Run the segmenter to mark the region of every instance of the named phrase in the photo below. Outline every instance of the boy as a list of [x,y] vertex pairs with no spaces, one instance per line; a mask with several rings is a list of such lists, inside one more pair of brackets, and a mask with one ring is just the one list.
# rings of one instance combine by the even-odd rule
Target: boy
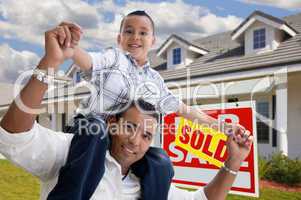
[[224,124],[221,128],[216,119],[214,119],[198,109],[193,108],[186,105],[175,97],[168,89],[158,72],[151,68],[147,59],[148,52],[155,42],[155,30],[154,23],[150,16],[143,11],[134,11],[123,18],[120,27],[120,33],[118,34],[117,41],[121,50],[112,48],[108,49],[103,53],[88,53],[81,49],[77,46],[81,33],[80,27],[72,23],[62,23],[59,27],[58,39],[61,45],[66,47],[64,51],[73,51],[69,55],[73,60],[75,64],[81,68],[85,79],[89,78],[96,88],[88,100],[82,103],[80,107],[80,112],[85,113],[94,112],[101,115],[104,119],[112,113],[121,112],[125,107],[130,98],[142,98],[146,101],[152,103],[162,113],[176,112],[178,115],[199,123],[204,124],[217,129],[223,128],[224,132],[231,133],[234,129],[241,136],[246,130],[239,125],[230,125]]

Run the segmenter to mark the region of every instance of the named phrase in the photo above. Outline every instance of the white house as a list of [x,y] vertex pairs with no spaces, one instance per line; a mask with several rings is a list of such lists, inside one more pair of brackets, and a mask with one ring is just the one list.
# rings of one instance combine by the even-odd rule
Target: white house
[[[280,151],[291,157],[301,157],[301,132],[299,126],[301,119],[300,83],[301,77],[301,33],[301,14],[290,16],[280,19],[259,11],[255,11],[233,31],[218,34],[195,40],[190,42],[173,34],[157,50],[152,52],[151,58],[159,61],[153,61],[155,69],[159,70],[169,87],[175,94],[179,94],[185,102],[192,104],[205,104],[251,100],[256,100],[257,111],[260,115],[257,119],[258,149],[260,154],[266,156],[276,151]],[[197,93],[189,94],[197,89]]]
[[[158,70],[171,90],[189,104],[205,104],[251,100],[256,100],[256,107],[259,114],[257,120],[257,137],[259,154],[265,156],[280,151],[292,158],[301,157],[301,133],[300,129],[301,121],[301,94],[300,90],[301,70],[301,26],[301,13],[280,19],[259,11],[255,11],[233,31],[221,33],[197,39],[192,41],[173,34],[157,49],[149,53],[151,66]],[[73,84],[57,88],[46,95],[43,102],[46,111],[38,117],[38,121],[44,125],[56,130],[61,130],[72,116],[80,100],[89,96],[89,91],[81,81],[77,67],[71,66],[65,75],[73,80]],[[4,115],[12,98],[12,85],[1,85],[0,117]],[[191,91],[197,91],[193,95]]]

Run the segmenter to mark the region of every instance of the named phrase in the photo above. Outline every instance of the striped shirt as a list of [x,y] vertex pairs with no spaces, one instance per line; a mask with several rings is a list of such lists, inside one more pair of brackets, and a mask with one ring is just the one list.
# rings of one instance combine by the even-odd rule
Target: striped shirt
[[89,87],[91,94],[88,98],[82,101],[77,111],[83,114],[94,113],[101,116],[105,119],[112,114],[124,111],[129,107],[132,101],[141,98],[145,101],[154,105],[160,113],[164,114],[178,111],[180,100],[172,94],[165,84],[164,81],[158,72],[151,68],[148,61],[144,66],[138,66],[137,62],[130,55],[117,48],[106,48],[103,52],[89,53],[92,59],[92,67],[90,70],[81,72],[81,77],[91,83]]

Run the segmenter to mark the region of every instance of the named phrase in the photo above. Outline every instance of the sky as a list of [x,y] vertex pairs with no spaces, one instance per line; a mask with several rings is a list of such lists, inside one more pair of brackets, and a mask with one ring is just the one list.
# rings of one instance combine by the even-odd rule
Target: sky
[[[14,83],[21,72],[35,67],[44,53],[44,32],[53,28],[63,21],[70,21],[78,23],[83,29],[84,34],[79,46],[89,51],[97,51],[103,48],[111,46],[116,46],[116,39],[122,17],[128,13],[137,9],[146,11],[154,20],[156,27],[156,34],[157,40],[155,48],[159,46],[172,34],[177,34],[188,40],[196,39],[217,33],[235,29],[238,25],[254,11],[259,10],[280,18],[301,12],[301,0],[170,0],[166,1],[152,0],[45,0],[41,1],[33,0],[0,0],[0,83]],[[71,62],[69,61],[62,65],[60,70],[66,70]]]

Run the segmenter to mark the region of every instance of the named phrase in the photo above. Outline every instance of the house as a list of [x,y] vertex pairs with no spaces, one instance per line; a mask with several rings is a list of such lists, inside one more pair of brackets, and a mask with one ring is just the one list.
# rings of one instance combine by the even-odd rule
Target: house
[[[301,122],[301,91],[299,93],[301,76],[301,13],[280,19],[263,12],[255,11],[234,30],[201,38],[191,41],[174,34],[170,35],[159,48],[150,52],[149,56],[151,65],[159,72],[172,92],[180,97],[185,102],[192,105],[255,100],[257,113],[257,138],[259,155],[267,156],[280,151],[292,158],[301,157],[301,134],[298,127]],[[57,88],[45,96],[43,103],[45,112],[39,116],[38,121],[55,130],[61,130],[73,115],[80,100],[88,97],[90,93],[84,82],[80,78],[78,69],[74,66],[70,66],[65,75],[73,80],[72,84]],[[0,94],[8,98],[0,102],[0,117],[3,115],[12,99],[11,94]],[[12,91],[12,86],[1,86],[0,93]]]
[[301,73],[301,14],[290,16],[280,19],[259,11],[255,11],[234,30],[190,41],[173,34],[156,50],[151,52],[154,68],[158,70],[173,93],[178,95],[189,104],[205,104],[251,100],[256,100],[257,118],[257,136],[259,155],[266,156],[279,151],[291,157],[301,157],[301,147],[299,143],[301,136],[299,125],[301,121],[301,95],[299,91],[300,87]]

